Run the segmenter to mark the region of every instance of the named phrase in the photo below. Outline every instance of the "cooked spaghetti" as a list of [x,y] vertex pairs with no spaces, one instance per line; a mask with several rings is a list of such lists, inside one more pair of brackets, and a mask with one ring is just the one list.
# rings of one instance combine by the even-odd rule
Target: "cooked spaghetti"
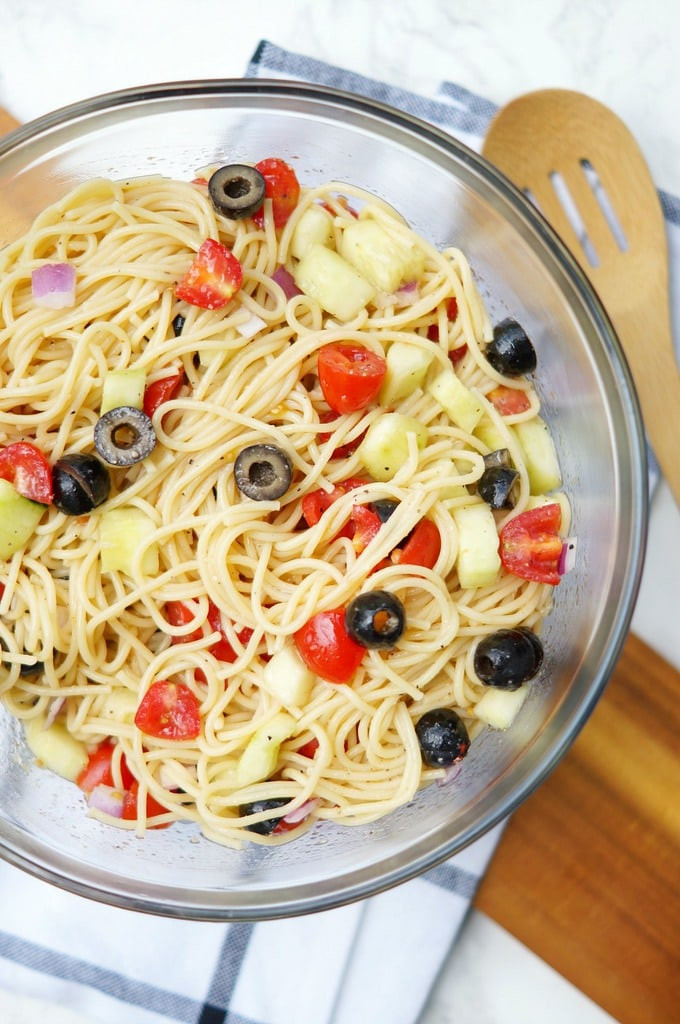
[[[144,371],[146,387],[175,374],[179,388],[151,414],[157,443],[149,455],[129,467],[112,465],[109,498],[85,515],[67,514],[49,502],[30,539],[0,565],[0,639],[4,651],[0,695],[11,713],[46,734],[61,727],[88,759],[105,745],[110,752],[109,804],[90,798],[91,812],[111,824],[138,830],[178,821],[194,821],[208,838],[224,844],[284,842],[324,819],[347,825],[373,821],[412,799],[418,789],[446,773],[423,762],[415,724],[430,709],[453,708],[473,739],[484,726],[475,709],[487,689],[472,665],[475,642],[502,627],[538,627],[550,607],[552,587],[499,568],[492,582],[469,588],[459,585],[457,509],[483,504],[477,489],[491,445],[481,429],[461,429],[434,396],[428,382],[455,363],[455,377],[481,402],[482,422],[501,440],[517,473],[513,508],[493,511],[496,527],[537,502],[515,424],[538,418],[540,405],[530,376],[509,377],[493,369],[484,352],[493,330],[465,256],[454,247],[440,252],[414,233],[387,204],[343,182],[304,189],[284,228],[275,226],[271,200],[264,201],[263,217],[233,220],[215,211],[204,183],[154,178],[88,181],[38,217],[27,235],[0,253],[0,445],[29,440],[53,467],[65,454],[92,453],[107,375],[129,369]],[[298,272],[295,233],[309,207],[326,211],[332,231],[326,248],[339,251],[348,225],[369,219],[420,255],[420,274],[389,292],[374,288],[369,302],[344,323],[301,289],[287,287]],[[375,589],[398,596],[406,612],[405,632],[389,650],[367,648],[349,682],[332,682],[312,670],[303,704],[285,703],[266,671],[284,650],[305,669],[295,639],[315,615],[346,607],[355,596]],[[384,356],[397,343],[426,353],[430,367],[418,387],[386,407],[378,397],[356,412],[333,412],[320,385],[317,361],[321,348],[340,342]],[[218,240],[238,259],[244,276],[239,290],[223,308],[205,309],[177,296],[177,287],[206,239]],[[139,705],[157,681],[181,684],[201,716],[197,735],[169,739],[140,728]],[[233,466],[244,448],[272,444],[290,460],[291,484],[278,499],[252,500],[238,487]],[[424,434],[407,433],[405,455],[387,479],[375,479],[365,466],[366,431],[390,411],[422,424]],[[105,517],[132,509],[146,527],[125,568],[109,568],[103,550]],[[30,276],[37,267],[65,263],[76,267],[74,304],[55,309],[35,302]],[[288,729],[268,746],[269,770],[256,779],[240,771],[245,751],[283,714]],[[424,518],[439,531],[439,549],[431,566],[401,559],[408,538]],[[392,512],[364,544],[350,528],[358,504],[369,511],[387,499]],[[503,415],[489,396],[499,387],[526,395],[523,411]],[[303,515],[304,498],[321,492],[329,496],[312,524]],[[263,836],[251,828],[271,819],[273,806],[285,829]],[[137,796],[132,817],[115,809],[133,784]]]

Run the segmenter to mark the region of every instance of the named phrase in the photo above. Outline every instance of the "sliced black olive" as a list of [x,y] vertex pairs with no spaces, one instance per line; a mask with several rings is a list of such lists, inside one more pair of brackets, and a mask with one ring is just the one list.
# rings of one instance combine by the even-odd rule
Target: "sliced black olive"
[[399,502],[393,499],[389,499],[379,499],[371,503],[371,507],[378,516],[381,522],[384,523],[389,519],[399,505]]
[[485,355],[490,364],[501,374],[512,377],[519,376],[533,372],[536,368],[537,362],[536,352],[532,343],[521,326],[513,319],[507,318],[494,327],[492,341],[486,346]]
[[462,760],[469,750],[470,742],[468,731],[463,721],[452,709],[438,708],[427,712],[417,721],[415,728],[423,760],[429,767],[448,767]]
[[236,458],[234,469],[235,481],[242,493],[254,500],[274,500],[282,496],[290,486],[292,475],[292,464],[287,454],[277,446],[263,443],[250,446],[242,450]]
[[208,189],[213,204],[220,213],[232,219],[237,219],[250,216],[256,212],[264,201],[266,185],[265,178],[256,168],[242,164],[234,164],[221,167],[213,173],[208,183]]
[[348,634],[359,644],[370,649],[391,649],[397,643],[404,631],[406,619],[404,606],[396,596],[384,590],[374,590],[359,595],[350,602],[345,611],[345,624]]
[[537,674],[543,659],[543,649],[537,636],[524,628],[502,628],[482,638],[475,649],[473,663],[476,674],[483,683],[502,689],[514,690]]
[[509,451],[507,448],[502,448],[490,452],[483,457],[483,460],[485,468],[500,467],[507,467],[511,466],[511,459]]
[[181,314],[177,314],[172,322],[173,332],[175,337],[180,336],[184,327],[186,318]]
[[103,503],[109,496],[111,483],[108,469],[95,455],[82,453],[66,454],[56,461],[52,469],[53,491],[53,504],[62,512],[69,515],[84,515]]
[[151,420],[142,410],[131,406],[120,406],[106,412],[98,421],[94,429],[94,442],[99,455],[109,464],[115,466],[130,466],[146,458],[155,449],[156,437]]
[[493,509],[504,509],[513,508],[515,504],[512,493],[514,485],[519,477],[518,471],[509,467],[501,466],[491,466],[485,470],[477,484],[477,491],[481,498]]
[[28,677],[42,673],[44,669],[44,662],[36,660],[30,664],[22,663],[20,667],[20,677]]
[[[272,798],[258,800],[240,806],[240,815],[245,816],[268,810],[274,810],[282,807],[290,803],[290,798]],[[281,816],[267,819],[251,824],[244,826],[248,830],[266,836],[272,834],[281,820]]]

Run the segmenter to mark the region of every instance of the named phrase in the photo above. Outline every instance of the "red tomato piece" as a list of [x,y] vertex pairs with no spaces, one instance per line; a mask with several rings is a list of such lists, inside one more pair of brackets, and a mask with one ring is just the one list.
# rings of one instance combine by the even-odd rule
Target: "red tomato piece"
[[346,630],[344,608],[316,613],[294,636],[295,645],[302,659],[311,670],[329,682],[343,684],[350,680],[358,667],[365,653],[365,648],[355,642]]
[[[359,478],[350,478],[335,485],[330,492],[323,489],[318,489],[304,496],[301,505],[303,515],[308,526],[314,526],[320,519],[322,514],[336,501],[345,494],[352,490],[365,485],[369,481]],[[351,529],[349,529],[341,535],[352,536]]]
[[225,306],[240,288],[243,280],[243,271],[240,262],[227,247],[214,239],[208,238],[200,247],[193,262],[180,282],[176,286],[175,293],[178,298],[198,307],[209,309],[216,309]]
[[[185,625],[194,620],[194,615],[190,607],[184,603],[179,601],[171,601],[166,603],[165,608],[165,613],[169,623],[174,626]],[[172,643],[192,642],[200,639],[203,634],[200,628],[191,633],[184,635],[174,635],[172,638]]]
[[[346,196],[339,195],[334,197],[337,204],[353,217],[358,219],[358,213],[351,205]],[[336,216],[336,211],[331,203],[323,201],[320,205],[329,212],[332,216]]]
[[[267,158],[255,164],[255,168],[262,174],[265,180],[265,198],[271,199],[274,224],[277,229],[284,226],[297,205],[300,194],[300,186],[295,172],[291,166],[279,158]],[[262,227],[264,223],[264,213],[261,207],[254,215],[253,219],[258,226]]]
[[386,373],[387,366],[384,357],[364,347],[352,344],[337,343],[321,347],[318,356],[318,375],[324,397],[329,406],[338,413],[349,413],[366,408],[378,394]]
[[[208,649],[218,659],[224,662],[232,663],[236,660],[237,656],[228,638],[223,626],[221,614],[217,606],[209,602],[208,620],[212,629],[220,633],[221,638]],[[253,629],[245,627],[236,634],[241,644],[245,646],[253,635]]]
[[134,720],[138,728],[147,735],[173,741],[194,739],[199,735],[201,723],[198,699],[190,688],[184,684],[163,680],[156,680],[151,686],[140,702]]
[[[331,457],[334,459],[341,458],[347,458],[357,450],[367,432],[364,431],[353,440],[341,445],[334,449]],[[320,420],[323,423],[331,422],[337,419],[337,412],[331,410],[321,413]],[[330,433],[319,434],[319,440],[324,443],[331,437]]]
[[506,416],[518,414],[524,412],[530,408],[531,403],[529,398],[525,391],[503,385],[499,385],[487,394],[487,398],[491,401],[495,408],[501,415]]
[[[458,306],[456,297],[452,295],[447,302],[447,306],[446,310],[447,320],[451,322],[455,321],[458,315]],[[429,340],[439,341],[439,331],[438,324],[432,324],[428,327],[427,336]],[[467,345],[463,347],[467,350]],[[458,351],[458,349],[453,351]]]
[[313,759],[319,746],[319,741],[314,737],[300,747],[296,752],[301,755],[308,758]]
[[[95,787],[101,784],[109,786],[115,786],[112,767],[112,758],[116,747],[109,739],[101,743],[89,756],[88,764],[75,781],[86,794],[90,794]],[[124,756],[122,756],[120,768],[123,788],[127,790],[134,781],[134,777],[128,767]]]
[[441,551],[441,539],[438,528],[432,520],[423,517],[416,525],[402,548],[397,548],[392,551],[391,556],[392,561],[398,564],[418,565],[428,568],[433,568]]
[[377,534],[381,526],[382,522],[376,512],[364,505],[354,504],[349,522],[353,525],[352,543],[356,553],[360,554]]
[[558,531],[561,523],[561,510],[558,503],[550,503],[520,513],[507,521],[502,528],[499,535],[500,544],[499,551],[502,564],[508,571],[521,578],[553,585],[559,584],[561,578],[558,569],[563,543]]
[[176,397],[181,388],[185,378],[183,369],[179,369],[167,376],[152,382],[145,389],[143,399],[143,410],[147,416],[152,417],[155,411],[164,403]]
[[462,360],[468,350],[467,344],[463,342],[463,344],[454,349],[449,351],[448,356],[452,364],[455,365]]
[[[137,820],[138,814],[139,783],[135,779],[124,795],[122,814],[123,820]],[[168,813],[166,808],[149,793],[147,793],[146,804],[146,817],[147,819]],[[171,822],[167,822],[149,827],[158,828],[165,828],[170,826]]]
[[19,494],[36,502],[47,505],[51,503],[53,499],[51,467],[42,452],[30,442],[21,441],[10,444],[0,450],[0,477],[11,483]]

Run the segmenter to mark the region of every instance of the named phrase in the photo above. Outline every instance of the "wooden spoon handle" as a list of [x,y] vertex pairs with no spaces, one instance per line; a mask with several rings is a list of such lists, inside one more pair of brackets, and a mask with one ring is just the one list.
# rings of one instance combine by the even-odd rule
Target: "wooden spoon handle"
[[19,122],[7,111],[3,108],[0,107],[0,136],[5,134],[19,126]]
[[[656,315],[652,324],[647,323],[644,309],[621,314],[612,319],[630,368],[639,401],[647,436],[663,474],[680,509],[680,374],[674,352],[669,319]],[[658,333],[664,331],[664,338],[658,337],[648,345],[641,343],[651,329]],[[659,297],[659,303],[667,303],[664,292]]]

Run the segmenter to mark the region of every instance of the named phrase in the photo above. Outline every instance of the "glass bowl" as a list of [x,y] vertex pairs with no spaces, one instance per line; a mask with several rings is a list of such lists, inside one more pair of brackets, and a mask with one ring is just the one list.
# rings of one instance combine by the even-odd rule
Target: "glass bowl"
[[578,542],[578,568],[562,580],[543,632],[551,678],[534,689],[510,731],[483,733],[474,743],[454,785],[424,789],[412,803],[369,826],[339,828],[325,823],[289,845],[232,850],[208,841],[186,826],[153,832],[140,839],[87,818],[78,788],[33,765],[20,727],[6,712],[0,715],[0,852],[9,862],[64,888],[107,903],[165,915],[217,920],[273,918],[329,908],[373,894],[433,867],[485,833],[521,803],[560,760],[591,713],[616,663],[630,622],[644,555],[647,501],[645,446],[639,411],[627,367],[609,321],[579,267],[529,202],[481,158],[438,130],[387,107],[350,95],[295,83],[241,80],[173,83],[99,96],[46,116],[0,140],[0,247],[19,236],[37,213],[79,183],[94,176],[124,177],[156,173],[189,179],[199,167],[226,160],[250,162],[272,154],[291,161],[304,185],[344,179],[379,195],[401,212],[416,231],[440,248],[454,243],[467,254],[493,319],[510,314],[523,324],[539,352],[541,401],[558,449]]

